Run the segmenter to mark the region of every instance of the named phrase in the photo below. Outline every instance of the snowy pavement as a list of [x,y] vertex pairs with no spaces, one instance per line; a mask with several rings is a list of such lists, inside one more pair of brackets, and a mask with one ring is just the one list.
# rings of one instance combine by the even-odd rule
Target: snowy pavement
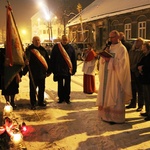
[[[83,79],[83,73],[81,72],[82,64],[80,64],[77,71],[76,75],[72,77],[71,89],[71,104],[69,105],[65,103],[59,104],[57,102],[57,83],[53,81],[53,75],[52,75],[46,79],[46,83],[45,98],[47,102],[47,107],[43,109],[39,107],[36,111],[30,110],[28,80],[28,76],[24,76],[20,85],[19,93],[16,97],[17,110],[12,111],[20,123],[24,120],[27,125],[27,131],[23,133],[24,137],[24,141],[23,143],[28,150],[150,150],[150,122],[145,122],[143,117],[139,116],[139,112],[137,112],[133,109],[126,110],[126,122],[123,124],[119,124],[111,125],[105,122],[101,121],[98,117],[97,112],[97,108],[95,104],[97,95],[96,93],[88,95],[83,93],[83,89],[82,85]],[[0,95],[1,110],[5,103],[4,97]],[[96,85],[98,89],[98,75],[96,75]],[[14,148],[11,149],[14,150]]]

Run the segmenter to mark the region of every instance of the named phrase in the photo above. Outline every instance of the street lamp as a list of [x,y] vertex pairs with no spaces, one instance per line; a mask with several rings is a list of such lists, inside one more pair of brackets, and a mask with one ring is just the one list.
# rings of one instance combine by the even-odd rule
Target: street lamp
[[51,40],[49,39],[53,40],[53,35],[52,22],[55,22],[53,21],[57,19],[57,16],[53,16],[55,17],[50,18],[46,21],[48,21],[48,27],[47,25],[48,28],[49,40]]
[[23,36],[24,35],[26,34],[26,30],[24,28],[22,31]]
[[[52,37],[52,29],[51,24],[51,20],[47,20],[48,22],[47,28],[48,28],[49,42]],[[51,32],[51,36],[50,38],[50,34]]]
[[47,22],[48,33],[49,37],[49,41],[52,40],[53,40],[53,36],[52,25],[52,19],[56,19],[58,17],[54,16],[56,17],[53,17],[53,14],[50,12],[48,7],[42,2],[40,2],[39,5],[42,9],[43,12],[45,16],[45,18]]
[[48,29],[49,42],[51,40],[53,40],[53,33],[52,22],[56,19],[57,19],[56,15],[55,17],[53,13],[49,11],[49,9],[44,3],[40,2],[39,5],[42,10],[42,11],[44,14],[46,22],[46,26]]

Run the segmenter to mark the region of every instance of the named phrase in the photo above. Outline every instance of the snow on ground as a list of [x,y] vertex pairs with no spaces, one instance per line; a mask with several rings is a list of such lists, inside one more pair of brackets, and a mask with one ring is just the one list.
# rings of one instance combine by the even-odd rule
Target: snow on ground
[[[20,124],[23,120],[27,125],[27,131],[23,133],[24,137],[24,141],[22,144],[29,150],[124,150],[150,150],[149,142],[150,142],[149,134],[150,129],[149,122],[145,122],[138,112],[136,112],[132,109],[126,111],[126,123],[120,124],[111,125],[105,122],[101,121],[97,114],[97,108],[95,104],[97,95],[96,93],[88,95],[83,93],[82,82],[83,78],[81,70],[82,64],[78,67],[78,71],[74,77],[72,77],[72,81],[71,86],[72,86],[71,101],[72,103],[69,105],[65,103],[59,104],[57,102],[57,83],[53,81],[53,75],[52,75],[46,79],[46,83],[45,98],[47,102],[47,107],[44,109],[39,107],[36,111],[30,110],[28,81],[28,76],[22,77],[22,81],[20,84],[20,91],[18,95],[16,95],[16,103],[18,107],[17,110],[12,111]],[[5,102],[4,97],[0,96],[1,107],[3,107]],[[98,76],[96,74],[96,83],[97,89],[99,83]],[[14,148],[11,149],[14,150]]]

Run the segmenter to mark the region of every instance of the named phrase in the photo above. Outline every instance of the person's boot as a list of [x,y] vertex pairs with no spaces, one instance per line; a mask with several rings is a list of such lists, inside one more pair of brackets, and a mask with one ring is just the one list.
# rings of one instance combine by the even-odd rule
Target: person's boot
[[17,107],[15,103],[13,102],[10,103],[13,108],[14,109],[18,108]]
[[14,96],[11,96],[11,103],[10,103],[13,108],[14,109],[18,108],[17,107],[14,101]]
[[132,104],[128,104],[130,105],[126,106],[126,109],[135,108],[136,108],[136,105]]
[[4,95],[6,100],[6,103],[10,103],[9,98],[9,96],[8,95]]
[[142,111],[143,107],[139,107],[135,110],[138,112]]
[[143,120],[147,121],[150,121],[150,116],[149,115]]

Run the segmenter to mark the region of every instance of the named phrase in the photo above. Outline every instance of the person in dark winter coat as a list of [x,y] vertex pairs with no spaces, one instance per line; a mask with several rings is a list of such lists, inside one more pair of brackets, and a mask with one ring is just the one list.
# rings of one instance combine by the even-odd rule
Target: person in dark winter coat
[[146,111],[145,113],[141,113],[142,116],[146,116],[145,121],[150,121],[150,43],[144,43],[142,46],[142,50],[144,54],[144,56],[138,64],[137,67],[138,65],[137,69],[138,68],[140,75],[139,74],[139,79],[142,84],[143,88],[143,92],[145,103],[145,107]]
[[126,48],[128,52],[132,49],[132,44],[130,42],[126,41],[125,36],[126,35],[122,32],[120,32],[120,40],[122,43]]
[[65,101],[68,105],[70,102],[70,96],[71,86],[70,84],[71,80],[71,76],[75,74],[77,66],[75,52],[74,48],[68,43],[68,39],[64,34],[62,37],[62,41],[59,43],[55,44],[52,50],[51,57],[51,66],[52,72],[54,75],[54,81],[57,81],[58,83],[58,95],[59,99],[58,103],[61,103]]
[[[24,76],[29,70],[30,86],[30,97],[31,109],[36,109],[36,95],[38,100],[38,105],[41,106],[45,107],[46,106],[46,102],[45,104],[44,100],[45,82],[45,78],[50,75],[49,65],[50,61],[48,54],[44,47],[41,46],[40,38],[38,36],[34,36],[33,39],[32,43],[34,43],[27,47],[26,51],[26,55],[27,59],[26,62],[27,66],[24,68],[23,72]],[[38,86],[38,94],[36,94],[36,90]]]
[[0,48],[0,89],[2,89],[2,79],[4,67],[5,55],[5,48]]
[[15,100],[15,95],[19,93],[19,82],[21,82],[21,78],[22,74],[21,76],[22,71],[21,71],[18,73],[16,75],[12,80],[6,89],[4,86],[4,81],[5,77],[4,70],[5,66],[4,68],[5,58],[5,53],[6,49],[5,48],[1,48],[0,51],[0,89],[2,89],[2,95],[4,95],[6,102],[7,103],[9,102],[13,108],[14,109],[16,109],[17,105],[16,107]]
[[[142,85],[139,80],[139,72],[137,68],[137,65],[140,61],[144,55],[141,49],[144,42],[143,38],[139,37],[140,38],[137,38],[132,48],[129,52],[130,66],[131,73],[131,77],[132,93],[132,98],[130,104],[127,106],[125,107],[128,109],[132,108],[136,108],[136,103],[138,100],[138,109],[137,107],[136,111],[141,111],[143,108],[144,103],[143,94]],[[137,96],[138,94],[138,98]]]

